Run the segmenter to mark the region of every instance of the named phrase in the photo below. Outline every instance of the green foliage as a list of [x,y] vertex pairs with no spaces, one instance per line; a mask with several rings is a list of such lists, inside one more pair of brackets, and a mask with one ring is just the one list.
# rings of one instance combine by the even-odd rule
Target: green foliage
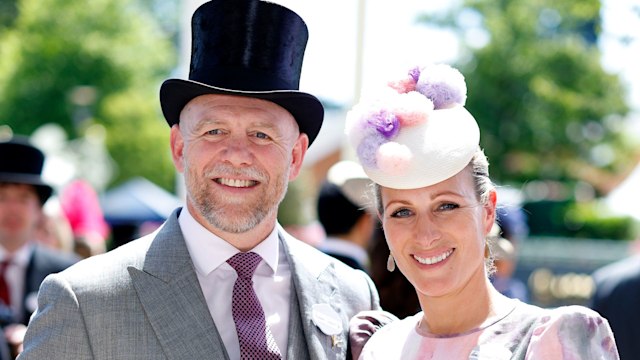
[[16,0],[0,0],[0,33],[5,29],[13,25],[14,20],[16,17],[17,11]]
[[105,125],[108,135],[106,141],[108,150],[118,166],[116,175],[113,181],[114,186],[136,176],[141,176],[166,189],[173,190],[175,183],[175,170],[172,163],[169,142],[170,129],[160,113],[156,98],[157,88],[147,87],[145,92],[139,91],[145,89],[133,89],[127,93],[118,93],[104,99],[100,111],[108,121]]
[[[136,6],[134,0],[18,0],[19,15],[12,27],[0,34],[0,122],[9,125],[15,133],[30,134],[42,124],[50,122],[61,124],[71,139],[82,136],[88,122],[96,122],[104,125],[107,130],[108,149],[119,165],[119,181],[136,175],[148,176],[150,180],[172,189],[173,168],[168,168],[168,129],[159,112],[157,89],[161,79],[165,77],[174,62],[173,46],[147,12]],[[96,96],[77,100],[72,96],[78,88],[91,89]]]
[[279,222],[282,226],[301,226],[308,225],[315,216],[314,209],[315,201],[313,193],[314,189],[310,188],[313,183],[312,174],[306,171],[302,171],[299,175],[297,179],[289,183],[287,191],[283,200],[278,209],[278,213],[277,217]]
[[[492,177],[500,183],[521,183],[536,179],[567,181],[582,180],[591,183],[597,190],[605,188],[593,174],[595,170],[600,176],[617,174],[634,165],[634,155],[629,142],[621,131],[620,120],[629,110],[625,100],[625,91],[618,77],[603,70],[595,40],[599,30],[600,2],[596,0],[574,2],[570,1],[534,0],[528,1],[506,0],[469,0],[464,2],[465,11],[480,15],[482,19],[482,30],[489,35],[489,43],[480,47],[468,47],[469,54],[458,66],[466,78],[469,94],[466,105],[481,127],[481,143],[492,164]],[[456,17],[450,15],[439,23],[448,22],[459,33],[478,29],[469,29],[467,25],[456,23]]]
[[636,224],[632,218],[627,216],[614,216],[608,215],[595,203],[590,202],[586,203],[575,203],[568,207],[564,217],[566,226],[573,234],[574,237],[583,238],[626,240],[633,240],[635,237],[635,228]]
[[624,240],[630,240],[635,238],[638,224],[633,218],[626,216],[615,216],[610,214],[596,202],[550,201],[546,200],[526,203],[523,208],[529,215],[529,230],[531,236],[561,236],[570,238]]

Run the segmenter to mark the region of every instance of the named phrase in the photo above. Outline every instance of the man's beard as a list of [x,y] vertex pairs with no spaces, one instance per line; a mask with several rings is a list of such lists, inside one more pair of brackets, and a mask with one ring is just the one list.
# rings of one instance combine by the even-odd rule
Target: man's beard
[[189,197],[196,210],[203,216],[210,225],[225,232],[232,233],[244,233],[254,228],[259,224],[269,215],[277,211],[278,206],[285,196],[289,180],[284,175],[289,173],[289,168],[270,183],[265,192],[258,194],[251,194],[251,197],[239,196],[227,196],[213,190],[213,177],[227,177],[232,178],[241,176],[256,180],[265,185],[270,178],[267,174],[255,168],[236,168],[226,165],[218,165],[207,171],[200,178],[196,175],[195,170],[188,170],[185,174],[185,181]]

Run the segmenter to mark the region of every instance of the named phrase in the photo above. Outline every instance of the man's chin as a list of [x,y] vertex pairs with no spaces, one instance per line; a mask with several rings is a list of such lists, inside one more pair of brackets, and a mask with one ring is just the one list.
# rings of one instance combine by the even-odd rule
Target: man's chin
[[[209,223],[216,228],[228,233],[238,234],[245,233],[251,230],[261,222],[263,218],[256,218],[255,213],[250,216],[241,216],[237,211],[231,212],[225,212],[221,211],[205,217]],[[228,221],[229,219],[233,219],[233,221]]]
[[227,233],[236,234],[242,234],[252,230],[255,226],[256,225],[243,223],[244,224],[211,224],[215,227]]

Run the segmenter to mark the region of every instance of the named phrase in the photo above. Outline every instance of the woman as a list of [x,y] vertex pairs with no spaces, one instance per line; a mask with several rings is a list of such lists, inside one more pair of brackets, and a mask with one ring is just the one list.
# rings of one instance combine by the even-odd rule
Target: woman
[[463,106],[466,99],[466,86],[463,76],[456,70],[444,64],[413,68],[405,78],[392,82],[378,98],[357,105],[348,115],[346,132],[368,176],[374,181],[377,207],[390,251],[388,266],[390,272],[397,266],[416,289],[422,311],[401,321],[396,321],[379,329],[364,346],[359,359],[619,359],[614,338],[606,320],[585,307],[577,306],[544,309],[502,296],[492,285],[489,279],[491,268],[487,239],[496,217],[496,191],[489,177],[487,160],[479,145],[479,131],[476,121]]

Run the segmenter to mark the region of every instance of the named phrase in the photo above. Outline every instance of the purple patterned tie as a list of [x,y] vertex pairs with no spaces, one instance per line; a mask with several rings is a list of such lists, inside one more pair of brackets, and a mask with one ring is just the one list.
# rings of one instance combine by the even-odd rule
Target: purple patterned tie
[[238,277],[234,285],[232,300],[232,313],[235,323],[240,346],[241,360],[264,359],[281,359],[281,355],[274,338],[266,324],[264,312],[253,288],[252,276],[256,268],[262,259],[259,255],[253,252],[246,253],[238,253],[226,261],[230,266],[234,268],[238,275]]

